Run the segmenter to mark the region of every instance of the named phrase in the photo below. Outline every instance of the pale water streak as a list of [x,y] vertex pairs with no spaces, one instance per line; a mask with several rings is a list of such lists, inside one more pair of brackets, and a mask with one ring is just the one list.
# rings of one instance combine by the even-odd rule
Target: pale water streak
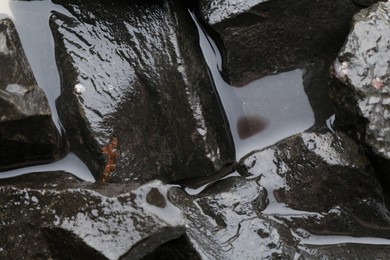
[[56,63],[55,56],[54,40],[49,25],[49,20],[53,10],[67,15],[71,15],[65,8],[60,5],[54,4],[49,0],[37,1],[24,1],[0,0],[0,19],[6,17],[10,18],[14,23],[23,47],[25,53],[39,87],[43,89],[48,99],[52,115],[53,121],[60,133],[60,123],[55,105],[55,101],[60,94],[61,89],[60,84],[60,78]]
[[95,180],[91,173],[87,167],[77,156],[70,152],[67,156],[60,160],[53,163],[33,166],[17,169],[4,172],[0,172],[0,179],[5,178],[9,178],[18,176],[30,173],[45,172],[64,171],[72,174],[77,177],[86,181],[94,182]]
[[236,159],[239,160],[244,156],[252,151],[261,149],[274,144],[283,139],[290,136],[304,131],[314,125],[315,121],[314,113],[311,107],[303,85],[303,71],[299,69],[262,78],[251,83],[243,87],[237,88],[226,83],[223,79],[220,72],[222,62],[220,52],[212,39],[201,28],[194,15],[192,15],[198,29],[202,51],[210,70],[228,120],[230,126],[236,149]]
[[[23,47],[25,53],[39,87],[43,89],[48,99],[52,114],[52,118],[57,128],[59,133],[61,133],[61,127],[55,103],[55,101],[61,93],[60,78],[55,59],[55,48],[53,36],[49,24],[49,20],[53,10],[69,16],[72,16],[65,8],[60,5],[54,4],[49,0],[35,1],[22,1],[0,0],[0,19],[5,18],[10,18],[14,23]],[[83,162],[72,153],[61,160],[54,163],[36,166],[28,167],[0,173],[0,178],[7,178],[33,172],[66,171],[73,174],[78,177],[87,181],[94,181],[92,174]]]

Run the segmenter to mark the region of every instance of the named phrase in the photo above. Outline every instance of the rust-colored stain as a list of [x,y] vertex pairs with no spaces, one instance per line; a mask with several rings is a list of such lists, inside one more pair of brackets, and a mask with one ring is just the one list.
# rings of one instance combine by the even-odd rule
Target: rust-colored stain
[[118,159],[119,155],[117,148],[117,139],[113,138],[110,143],[105,146],[101,149],[102,153],[106,155],[107,157],[107,163],[104,170],[101,180],[103,182],[108,182],[113,172],[116,168],[116,163]]

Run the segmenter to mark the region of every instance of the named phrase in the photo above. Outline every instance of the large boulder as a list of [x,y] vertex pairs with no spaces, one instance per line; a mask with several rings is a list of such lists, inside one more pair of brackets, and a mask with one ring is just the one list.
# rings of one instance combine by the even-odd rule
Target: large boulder
[[195,196],[190,196],[178,188],[170,190],[169,196],[174,203],[182,208],[188,219],[186,235],[204,259],[320,259],[331,258],[350,259],[385,258],[390,251],[390,242],[387,238],[390,227],[390,214],[386,208],[381,186],[376,180],[369,162],[356,144],[345,133],[305,133],[294,136],[266,149],[253,153],[242,160],[239,164],[238,170],[244,178],[239,176],[219,181],[209,189]]
[[0,189],[1,210],[0,219],[0,259],[120,259],[139,259],[151,253],[154,249],[168,241],[179,238],[185,231],[185,221],[180,210],[167,200],[166,195],[168,188],[157,181],[140,186],[109,184],[97,184],[81,181],[64,172],[32,174],[9,180],[0,180]]
[[389,47],[388,36],[390,32],[390,19],[388,15],[390,4],[380,2],[367,9],[363,10],[354,16],[351,31],[332,68],[332,73],[335,79],[331,85],[331,96],[336,105],[337,110],[336,117],[336,126],[348,133],[365,145],[371,153],[377,167],[390,178],[389,172],[390,160],[390,82]]
[[234,161],[234,152],[217,96],[209,79],[208,72],[199,47],[196,29],[186,9],[180,1],[113,1],[98,1],[94,2],[58,0],[56,2],[64,5],[73,16],[68,17],[56,12],[52,18],[51,22],[56,44],[56,54],[62,77],[62,93],[58,101],[59,115],[68,134],[73,151],[84,160],[97,178],[116,183],[136,182],[143,183],[153,179],[157,179],[167,182],[212,175]]
[[256,0],[246,1],[224,0],[220,1],[214,0],[199,0],[198,12],[200,16],[219,40],[223,54],[223,75],[228,82],[236,86],[242,86],[262,76],[292,69],[305,67],[322,60],[329,63],[339,50],[348,32],[350,19],[361,7],[352,1],[338,0],[334,1],[308,0]]
[[7,18],[0,20],[0,137],[0,170],[24,165],[53,160],[61,154],[61,150],[58,144],[60,139],[56,128],[52,121],[50,108],[47,99],[43,90],[38,86],[24,52],[13,22]]

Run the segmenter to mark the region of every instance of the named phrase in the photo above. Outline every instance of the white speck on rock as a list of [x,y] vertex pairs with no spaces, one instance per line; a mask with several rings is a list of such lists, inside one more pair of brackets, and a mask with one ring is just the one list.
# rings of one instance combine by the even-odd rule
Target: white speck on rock
[[28,89],[27,88],[22,86],[18,84],[8,84],[5,90],[10,93],[13,93],[23,95],[27,92]]
[[80,94],[84,92],[85,92],[86,89],[84,85],[80,83],[76,84],[74,87],[74,91],[76,94]]

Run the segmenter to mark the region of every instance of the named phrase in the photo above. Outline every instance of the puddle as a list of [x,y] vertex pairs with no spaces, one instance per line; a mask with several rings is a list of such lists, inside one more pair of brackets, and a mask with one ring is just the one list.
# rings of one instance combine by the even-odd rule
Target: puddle
[[303,79],[303,70],[298,69],[291,71],[264,77],[240,88],[229,85],[223,79],[220,72],[222,68],[222,62],[221,55],[215,43],[202,29],[194,15],[190,13],[197,26],[200,39],[200,45],[202,50],[226,114],[231,129],[236,151],[236,160],[239,161],[242,157],[255,150],[259,150],[274,144],[279,141],[290,136],[304,131],[311,127],[315,124],[315,117],[307,96],[304,90]]
[[[59,133],[63,133],[57,111],[55,101],[61,92],[60,78],[55,58],[55,48],[52,32],[49,26],[49,20],[53,10],[63,14],[72,16],[65,8],[60,5],[54,4],[49,0],[35,1],[22,1],[0,0],[0,19],[6,18],[10,18],[14,23],[23,47],[25,53],[39,87],[43,89],[47,97],[50,107],[53,121],[56,126]],[[95,181],[91,173],[87,167],[73,154],[68,154],[66,157],[59,161],[49,164],[29,167],[3,172],[0,173],[0,178],[7,178],[29,173],[30,172],[42,172],[62,170],[73,174],[78,177],[87,181]]]
[[5,178],[9,178],[18,176],[30,173],[44,172],[63,171],[70,173],[79,178],[86,181],[94,182],[95,180],[91,173],[87,167],[77,156],[72,153],[70,153],[62,159],[53,163],[33,166],[11,170],[10,171],[0,172],[0,179]]
[[61,90],[60,85],[60,79],[56,63],[54,49],[54,41],[51,30],[49,26],[49,19],[53,10],[67,15],[71,15],[65,8],[60,5],[54,4],[49,0],[37,1],[23,1],[1,0],[0,7],[0,19],[7,17],[11,19],[15,25],[25,53],[39,87],[43,89],[48,99],[52,115],[53,121],[56,125],[60,133],[60,123],[55,104],[55,101],[60,94]]

